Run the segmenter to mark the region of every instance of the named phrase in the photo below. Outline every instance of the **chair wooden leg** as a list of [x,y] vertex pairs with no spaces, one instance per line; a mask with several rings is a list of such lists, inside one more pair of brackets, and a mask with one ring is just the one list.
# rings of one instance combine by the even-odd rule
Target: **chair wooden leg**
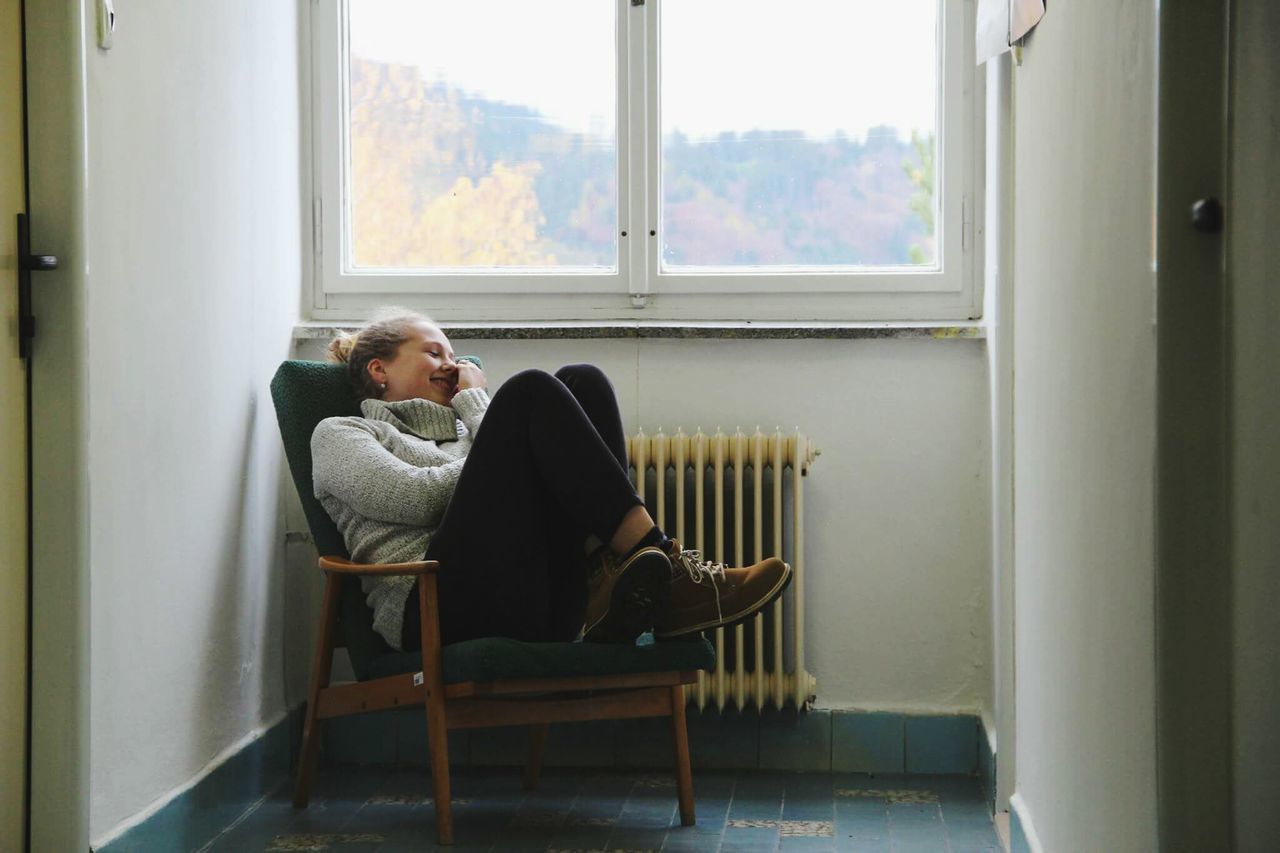
[[[436,702],[428,701],[426,710],[433,788],[438,843],[442,845],[451,845],[453,841],[450,774],[449,768],[447,730],[443,713],[443,700],[437,697]],[[439,708],[431,707],[437,703]]]
[[530,726],[530,735],[528,759],[526,764],[523,787],[527,791],[533,791],[538,784],[549,727],[548,723]]
[[685,708],[685,697],[682,685],[671,686],[671,714],[673,738],[675,744],[676,776],[681,822],[685,827],[695,825],[695,811]]
[[453,839],[446,713],[442,678],[442,650],[439,632],[439,614],[438,591],[436,575],[419,576],[420,616],[424,681],[427,691],[425,706],[426,713],[438,841],[439,845],[452,845]]
[[305,718],[302,743],[293,801],[294,808],[305,808],[308,804],[310,787],[313,780],[320,736],[321,723],[317,718],[318,700],[321,690],[328,686],[330,679],[339,601],[341,580],[337,575],[327,574],[323,600],[321,621],[314,659]]

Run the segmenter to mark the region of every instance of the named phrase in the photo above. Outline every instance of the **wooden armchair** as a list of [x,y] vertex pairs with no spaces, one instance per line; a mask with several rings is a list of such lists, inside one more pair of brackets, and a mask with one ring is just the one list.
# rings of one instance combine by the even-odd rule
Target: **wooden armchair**
[[[453,843],[447,732],[451,728],[529,725],[531,738],[524,780],[526,790],[537,784],[549,723],[669,715],[675,744],[676,781],[682,825],[692,825],[695,820],[683,687],[696,679],[696,670],[714,667],[716,653],[706,640],[627,646],[574,643],[527,643],[504,638],[488,638],[441,646],[438,624],[437,561],[379,565],[351,563],[339,531],[313,495],[310,436],[323,417],[360,414],[340,365],[288,360],[276,372],[271,388],[289,464],[326,577],[319,635],[313,664],[294,799],[294,807],[306,807],[316,766],[322,721],[335,717],[414,705],[425,707],[438,841],[444,845]],[[373,575],[415,575],[419,579],[422,649],[396,653],[372,629],[372,612],[366,605],[358,578]],[[347,647],[357,682],[331,685],[332,654],[340,646]]]

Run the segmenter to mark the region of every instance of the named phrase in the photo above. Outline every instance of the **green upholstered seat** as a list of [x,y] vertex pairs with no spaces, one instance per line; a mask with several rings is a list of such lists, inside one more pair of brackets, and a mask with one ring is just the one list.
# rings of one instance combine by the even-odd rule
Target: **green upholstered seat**
[[[706,641],[653,643],[631,646],[572,643],[529,643],[503,638],[484,638],[443,647],[443,682],[489,681],[501,678],[586,676],[644,672],[684,671],[714,667],[715,649]],[[310,441],[316,425],[326,417],[361,414],[342,364],[293,360],[282,363],[271,382],[271,391],[289,465],[317,551],[324,556],[350,557],[340,532],[314,495]],[[422,669],[420,652],[395,652],[373,629],[371,612],[356,577],[344,577],[338,623],[356,676],[359,681]]]
[[[507,638],[480,638],[443,647],[443,682],[447,684],[472,681],[481,682],[512,678],[545,678],[607,675],[646,672],[687,671],[715,667],[715,649],[704,639],[688,642],[653,642],[628,646],[586,643],[524,642]],[[393,653],[377,657],[370,665],[368,676],[373,678],[421,670],[421,652]]]

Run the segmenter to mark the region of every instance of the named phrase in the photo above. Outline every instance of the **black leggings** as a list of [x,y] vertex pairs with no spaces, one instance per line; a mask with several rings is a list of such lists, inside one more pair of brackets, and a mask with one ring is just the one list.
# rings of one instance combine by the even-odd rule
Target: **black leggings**
[[[443,644],[497,635],[531,641],[571,641],[583,625],[586,597],[586,563],[582,544],[591,533],[607,544],[629,510],[642,503],[627,475],[624,435],[615,394],[607,377],[593,365],[569,365],[552,375],[540,370],[526,370],[510,378],[494,395],[462,470],[441,525],[427,546],[425,559],[440,560],[440,627]],[[413,651],[421,644],[417,585],[406,604],[402,648]]]

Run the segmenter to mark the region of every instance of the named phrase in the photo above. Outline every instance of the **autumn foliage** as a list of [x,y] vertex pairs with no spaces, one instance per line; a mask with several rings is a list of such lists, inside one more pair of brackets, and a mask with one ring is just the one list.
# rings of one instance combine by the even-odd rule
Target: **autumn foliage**
[[[350,66],[349,163],[352,258],[357,268],[615,266],[618,248],[616,150],[611,135],[572,134],[528,108],[469,96],[441,82],[428,83],[417,67],[353,59]],[[930,264],[934,262],[934,135],[901,140],[893,128],[872,128],[864,138],[814,139],[798,132],[725,133],[714,139],[690,140],[672,132],[663,139],[662,259],[668,264],[714,265],[827,264],[852,265]]]

